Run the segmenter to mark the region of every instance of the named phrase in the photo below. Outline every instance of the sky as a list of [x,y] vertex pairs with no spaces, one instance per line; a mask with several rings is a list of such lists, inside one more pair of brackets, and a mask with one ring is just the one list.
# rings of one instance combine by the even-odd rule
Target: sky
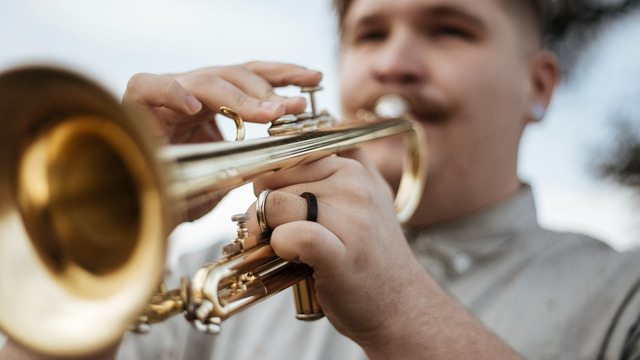
[[[181,72],[206,66],[235,64],[255,60],[281,61],[300,64],[324,72],[323,91],[317,95],[317,104],[335,114],[339,114],[338,80],[336,72],[337,40],[335,23],[328,0],[237,0],[233,1],[211,0],[90,0],[2,0],[0,4],[0,71],[31,63],[48,64],[69,68],[90,77],[106,88],[117,98],[121,97],[129,77],[140,72],[162,73]],[[633,14],[622,19],[602,33],[586,51],[580,63],[576,64],[571,80],[561,86],[543,121],[530,127],[525,133],[520,154],[520,175],[523,180],[533,185],[541,225],[557,230],[584,232],[607,241],[616,248],[625,249],[640,244],[640,199],[632,192],[596,178],[591,170],[594,161],[613,143],[612,120],[638,113],[640,105],[640,16]],[[254,200],[251,189],[245,186],[232,194],[211,214],[199,221],[180,226],[171,238],[176,251],[194,248],[214,238],[235,236],[235,225],[229,220],[232,214],[243,212]],[[249,127],[249,136],[258,137],[264,135],[264,127]],[[287,88],[280,92],[285,95],[296,94],[296,89]]]

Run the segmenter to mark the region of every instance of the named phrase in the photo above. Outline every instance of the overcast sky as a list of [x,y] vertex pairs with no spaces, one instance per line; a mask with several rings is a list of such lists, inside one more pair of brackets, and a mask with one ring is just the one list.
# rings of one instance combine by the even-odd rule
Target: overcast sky
[[[320,106],[338,115],[338,98],[336,72],[336,31],[328,0],[226,0],[143,1],[139,0],[2,0],[0,4],[0,70],[35,62],[62,65],[79,71],[95,79],[120,98],[130,76],[138,72],[179,72],[210,65],[221,65],[256,60],[271,60],[298,63],[324,72],[324,92],[317,97]],[[555,229],[586,232],[608,241],[620,249],[640,242],[640,199],[631,197],[631,191],[625,191],[603,181],[596,181],[588,170],[593,158],[612,143],[610,119],[640,114],[640,46],[640,16],[629,16],[608,29],[589,49],[570,83],[561,87],[544,121],[527,129],[521,152],[521,177],[533,184],[541,223]],[[183,226],[176,234],[188,236],[182,243],[193,244],[219,235],[211,233],[210,224],[223,222],[220,232],[234,236],[234,226],[228,220],[233,212],[242,212],[253,200],[250,191],[243,190],[222,205],[220,214],[212,214],[202,222]],[[252,128],[253,134],[260,134],[263,129]]]

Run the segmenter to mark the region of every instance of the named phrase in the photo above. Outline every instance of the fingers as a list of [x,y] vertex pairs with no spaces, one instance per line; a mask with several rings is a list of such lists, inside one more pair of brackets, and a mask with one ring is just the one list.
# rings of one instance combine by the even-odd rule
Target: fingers
[[279,189],[298,184],[304,184],[327,179],[340,169],[340,161],[334,161],[333,157],[327,157],[291,168],[277,171],[276,173],[258,178],[254,180],[254,191],[257,196],[263,189]]
[[[266,198],[266,202],[264,208],[264,216],[266,224],[269,229],[274,229],[283,224],[291,222],[306,220],[308,211],[307,201],[301,196],[291,193],[283,191],[271,191]],[[247,224],[250,233],[260,232],[260,228],[257,221],[256,208],[254,204],[248,211],[252,219],[256,219],[256,221],[251,221]],[[318,213],[322,213],[324,206],[318,200]],[[321,221],[319,214],[316,221]]]
[[279,87],[293,85],[304,87],[305,86],[314,86],[320,83],[322,79],[322,73],[317,71],[308,69],[304,67],[292,64],[288,64],[271,62],[251,62],[246,64],[247,68],[266,79],[273,87]]
[[179,82],[187,88],[208,107],[216,110],[223,106],[229,107],[240,113],[247,121],[267,122],[285,114],[286,108],[282,101],[273,97],[273,89],[263,78],[240,67],[232,67],[204,69],[178,78]]
[[246,121],[266,123],[288,113],[296,114],[304,111],[307,103],[303,97],[286,97],[277,95],[274,91],[274,87],[291,85],[304,86],[317,85],[322,77],[322,73],[299,66],[290,64],[259,62],[252,62],[244,65],[205,68],[183,74],[171,75],[136,74],[130,80],[122,102],[133,101],[149,106],[164,107],[189,115],[195,115],[205,107],[217,112],[221,106],[230,107],[241,114]]
[[[271,87],[280,87],[292,85],[303,87],[311,86],[315,86],[319,84],[323,76],[321,72],[308,69],[299,65],[270,62],[251,62],[244,65],[253,72],[266,80]],[[272,90],[266,93],[270,95],[270,99],[274,101],[282,101],[286,108],[286,113],[292,114],[296,114],[304,111],[306,107],[306,100],[301,97],[282,97],[275,94]]]
[[133,76],[129,81],[124,95],[123,102],[134,101],[148,106],[165,107],[190,115],[198,113],[202,108],[202,103],[190,93],[177,81],[173,77],[162,75],[158,75],[141,73]]
[[[309,211],[307,200],[301,196],[282,191],[272,191],[267,195],[263,213],[267,228],[272,230],[270,238],[270,243],[277,255],[286,260],[302,262],[320,271],[327,266],[328,263],[346,255],[346,247],[338,237],[320,223],[329,223],[337,221],[332,216],[331,207],[317,201],[317,222],[306,221]],[[261,232],[257,219],[255,203],[248,211],[251,219],[247,224],[249,233],[257,233]]]
[[224,70],[221,74],[220,68],[213,68],[222,77],[236,86],[250,96],[265,101],[281,103],[285,106],[285,113],[297,114],[305,110],[306,106],[306,100],[302,97],[288,97],[277,95],[273,88],[292,85],[299,86],[314,86],[318,84],[322,78],[322,73],[299,66],[291,64],[260,62],[252,62],[244,65],[231,66],[222,68]]
[[[319,201],[317,211],[318,215],[317,222],[306,221],[309,211],[307,200],[301,196],[281,191],[273,191],[268,194],[264,208],[265,221],[269,229],[273,229],[270,238],[271,245],[278,256],[286,260],[299,261],[311,266],[315,269],[321,269],[326,266],[327,261],[333,261],[345,255],[346,248],[342,241],[319,222],[332,222],[329,215],[333,213],[329,207]],[[247,225],[250,234],[260,231],[257,221],[249,221]],[[257,219],[255,212],[257,207],[253,206],[248,211],[252,219]]]
[[353,159],[363,166],[366,171],[370,176],[371,179],[375,181],[377,185],[385,187],[389,187],[389,183],[387,181],[378,170],[376,166],[366,154],[363,150],[359,148],[347,150],[339,153],[340,157]]
[[[375,207],[385,209],[387,205],[392,210],[393,195],[384,180],[380,180],[381,187],[377,181],[370,181],[379,177],[372,174],[362,164],[355,160],[336,156],[330,156],[312,162],[256,179],[254,183],[254,190],[257,196],[265,189],[274,189],[266,199],[265,212],[268,225],[272,229],[288,222],[305,220],[308,212],[306,200],[299,195],[305,192],[312,192],[318,199],[318,215],[317,222],[328,228],[341,239],[346,239],[346,234],[355,229],[367,227],[370,220],[357,215],[362,211],[369,211]],[[393,212],[384,215],[394,216]]]
[[[339,156],[329,156],[287,169],[281,170],[273,174],[254,179],[254,189],[256,196],[264,189],[285,189],[291,192],[305,192],[309,184],[331,179],[323,184],[322,191],[343,191],[347,192],[353,190],[349,186],[359,187],[363,183],[373,183],[382,189],[388,188],[388,184],[361,150],[355,149],[343,153]],[[351,179],[352,181],[346,182],[340,179]],[[348,158],[341,155],[348,155]]]
[[306,109],[306,100],[301,97],[286,97],[277,95],[274,91],[274,87],[290,85],[296,85],[300,86],[315,85],[321,80],[323,74],[299,66],[288,64],[254,62],[244,65],[205,68],[185,75],[178,78],[179,82],[199,99],[212,109],[216,109],[224,105],[232,108],[241,114],[247,121],[264,123],[272,120],[287,113],[300,113]]

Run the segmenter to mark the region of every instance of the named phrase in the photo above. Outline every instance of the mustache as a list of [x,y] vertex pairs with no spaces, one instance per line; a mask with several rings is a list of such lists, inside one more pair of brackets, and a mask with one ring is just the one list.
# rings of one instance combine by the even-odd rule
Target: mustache
[[414,116],[417,120],[433,122],[443,121],[448,115],[450,111],[448,107],[440,102],[428,97],[425,97],[417,93],[401,92],[394,92],[392,93],[381,93],[371,97],[366,104],[366,109],[374,109],[375,105],[380,98],[386,95],[397,95],[402,97],[408,102],[410,115]]

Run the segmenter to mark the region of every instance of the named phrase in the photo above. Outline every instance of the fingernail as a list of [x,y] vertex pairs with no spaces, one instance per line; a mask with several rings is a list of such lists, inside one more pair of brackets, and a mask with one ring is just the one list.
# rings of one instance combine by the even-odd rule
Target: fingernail
[[301,96],[294,96],[289,98],[292,99],[292,100],[301,104],[306,104],[307,99],[305,97]]
[[192,95],[188,95],[186,99],[186,101],[187,107],[191,114],[194,114],[198,112],[202,109],[202,103],[198,100]]
[[276,111],[282,113],[284,113],[285,109],[284,104],[279,102],[268,101],[264,101],[260,103],[261,107],[272,111]]

